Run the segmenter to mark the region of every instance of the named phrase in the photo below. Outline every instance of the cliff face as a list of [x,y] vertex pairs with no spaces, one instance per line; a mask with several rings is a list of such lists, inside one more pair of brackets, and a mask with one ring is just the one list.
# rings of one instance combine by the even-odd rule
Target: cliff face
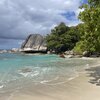
[[32,34],[31,36],[30,34],[22,45],[21,48],[23,51],[30,52],[46,52],[47,50],[46,43],[44,37],[39,34]]

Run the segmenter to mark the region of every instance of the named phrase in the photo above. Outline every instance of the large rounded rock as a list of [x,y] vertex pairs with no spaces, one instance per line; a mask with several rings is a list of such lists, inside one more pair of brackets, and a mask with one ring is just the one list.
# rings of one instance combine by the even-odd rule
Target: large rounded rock
[[84,51],[83,54],[84,57],[89,57],[90,56],[90,52],[86,51]]
[[22,45],[21,47],[22,51],[29,52],[46,52],[47,50],[46,44],[45,40],[43,36],[39,34],[33,34],[29,35]]

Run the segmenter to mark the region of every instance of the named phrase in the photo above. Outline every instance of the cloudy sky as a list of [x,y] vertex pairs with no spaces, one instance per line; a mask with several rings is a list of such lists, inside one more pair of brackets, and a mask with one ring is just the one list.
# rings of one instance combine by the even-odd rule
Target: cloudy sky
[[79,7],[82,3],[86,3],[88,1],[86,0],[0,0],[0,49],[4,49],[15,48],[19,47],[24,39],[30,34],[35,33],[46,34],[50,33],[50,29],[61,22],[65,22],[67,26],[74,26],[81,22],[76,18],[81,10],[80,11]]

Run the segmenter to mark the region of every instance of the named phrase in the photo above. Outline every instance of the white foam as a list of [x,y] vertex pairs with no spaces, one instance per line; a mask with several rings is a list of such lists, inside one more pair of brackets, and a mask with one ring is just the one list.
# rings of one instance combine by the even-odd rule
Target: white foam
[[31,73],[24,73],[20,72],[19,74],[24,75],[22,76],[26,77]]
[[67,80],[70,81],[80,76],[79,75],[78,72],[76,76],[75,74],[75,77],[71,77]]
[[74,76],[76,77],[72,77],[65,81],[63,81],[55,83],[50,84],[52,83],[48,83],[54,80],[58,80],[60,78],[58,77],[54,78],[56,79],[50,80],[46,80],[39,82],[46,85],[53,85],[51,86],[56,85],[58,85],[66,83],[78,77],[79,75]]
[[47,68],[46,68],[41,69],[45,72],[49,69]]
[[72,77],[68,79],[70,81],[74,79],[76,77]]
[[39,83],[44,84],[45,84],[49,82],[51,82],[55,80],[58,80],[60,78],[58,76],[53,79],[51,80],[44,80]]
[[4,87],[2,84],[0,87],[0,89]]
[[44,80],[44,81],[39,82],[42,84],[49,82],[48,80]]
[[85,68],[89,68],[90,67],[89,64],[88,65],[87,63]]
[[25,73],[21,72],[17,73],[25,77],[31,77],[29,76],[33,77],[39,75],[39,72],[37,71],[33,71],[35,72],[27,72]]
[[39,75],[39,72],[37,71],[33,71],[35,72],[31,74],[32,77],[35,76]]
[[18,70],[18,74],[22,75],[22,76],[26,77],[32,73],[31,70],[31,68],[29,72],[25,71],[27,72],[23,72],[23,69],[20,70]]

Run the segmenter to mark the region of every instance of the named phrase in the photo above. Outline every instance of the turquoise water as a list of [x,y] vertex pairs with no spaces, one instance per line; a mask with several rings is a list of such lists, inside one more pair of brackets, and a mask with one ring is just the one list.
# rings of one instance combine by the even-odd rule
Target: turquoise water
[[0,54],[0,92],[8,91],[18,89],[23,88],[30,85],[31,84],[36,85],[40,84],[49,85],[58,85],[66,82],[78,76],[81,71],[85,68],[90,66],[96,61],[92,60],[83,59],[73,58],[68,58],[64,59],[59,57],[60,56],[54,55],[31,55],[19,54],[15,54],[3,53],[5,54]]

